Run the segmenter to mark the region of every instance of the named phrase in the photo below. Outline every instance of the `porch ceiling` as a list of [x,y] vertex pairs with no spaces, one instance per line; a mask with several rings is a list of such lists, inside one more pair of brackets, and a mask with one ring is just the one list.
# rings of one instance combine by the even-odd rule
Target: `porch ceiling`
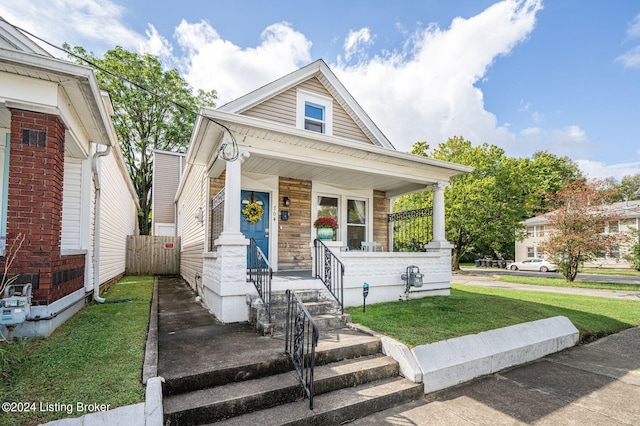
[[[450,177],[470,172],[473,168],[400,152],[389,149],[303,130],[249,117],[212,110],[204,110],[205,114],[228,127],[234,135],[241,151],[247,151],[250,155],[242,164],[242,171],[329,183],[385,191],[387,198],[424,189],[428,185],[441,181],[448,181]],[[207,165],[212,175],[218,175],[225,167],[225,162],[217,157],[218,149],[228,135],[221,127],[211,121],[201,118],[196,126],[188,155],[187,161],[196,164]]]

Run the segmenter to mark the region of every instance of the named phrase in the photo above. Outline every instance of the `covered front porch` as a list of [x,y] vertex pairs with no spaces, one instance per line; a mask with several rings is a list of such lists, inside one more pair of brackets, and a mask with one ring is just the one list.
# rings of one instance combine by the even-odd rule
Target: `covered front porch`
[[[330,274],[328,287],[339,285],[339,302],[346,306],[361,304],[363,283],[369,284],[368,304],[404,298],[449,294],[451,246],[445,239],[444,191],[450,177],[469,172],[469,168],[376,146],[304,131],[272,123],[262,122],[256,127],[257,120],[215,110],[205,110],[216,121],[199,120],[188,158],[188,167],[201,168],[204,187],[208,189],[203,208],[195,213],[205,230],[201,291],[204,302],[222,322],[246,321],[248,317],[247,295],[286,287],[299,290],[324,285],[317,277],[328,278],[322,271],[336,267],[340,272]],[[433,191],[433,205],[426,215],[431,220],[425,221],[429,238],[420,252],[394,252],[394,234],[390,217],[396,197],[425,189]],[[333,237],[321,244],[327,249],[319,253],[314,243],[317,237],[313,224],[319,217],[332,217],[339,223]],[[402,277],[409,266],[417,266],[423,275],[423,285],[406,291],[406,282]],[[309,271],[308,279],[287,280],[279,278],[271,282],[271,273],[283,271]],[[257,205],[259,220],[249,221],[245,207]],[[228,132],[215,123],[223,123],[235,138],[230,138]]]

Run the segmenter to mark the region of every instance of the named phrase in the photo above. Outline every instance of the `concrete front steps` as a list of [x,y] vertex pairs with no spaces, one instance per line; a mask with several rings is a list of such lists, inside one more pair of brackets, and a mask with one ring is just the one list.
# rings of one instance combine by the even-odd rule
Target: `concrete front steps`
[[[200,389],[194,390],[181,389],[169,383],[165,384],[165,394],[170,388],[174,394],[166,396],[163,401],[165,425],[194,425],[220,422],[239,425],[254,424],[268,425],[301,424],[316,424],[321,425],[338,424],[423,397],[423,387],[399,376],[397,362],[381,353],[380,339],[346,328],[322,331],[316,353],[314,410],[309,410],[309,402],[285,354],[268,368],[258,360],[234,367],[234,371],[225,371],[221,374],[212,374],[210,385],[200,382]],[[227,379],[221,383],[219,376],[223,376]]]
[[[295,290],[298,295],[318,326],[320,330],[326,330],[344,327],[347,322],[350,322],[350,316],[341,314],[340,307],[338,303],[327,290]],[[286,293],[283,291],[272,292],[271,299],[271,321],[269,321],[266,309],[259,296],[255,294],[251,294],[247,296],[247,302],[250,306],[249,322],[254,326],[257,332],[266,335],[277,335],[285,333],[285,328],[287,304]]]

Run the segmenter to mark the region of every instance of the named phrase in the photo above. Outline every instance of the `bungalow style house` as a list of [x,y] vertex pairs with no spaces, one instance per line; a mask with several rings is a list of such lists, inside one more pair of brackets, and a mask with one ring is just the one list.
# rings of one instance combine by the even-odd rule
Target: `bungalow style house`
[[[640,229],[640,200],[611,203],[608,207],[619,214],[619,220],[613,223],[603,223],[601,231],[608,233],[628,233],[630,238],[626,239],[619,246],[600,256],[592,262],[585,264],[586,267],[618,268],[630,268],[630,262],[625,257],[637,241],[637,237],[633,238],[631,231]],[[522,261],[531,258],[543,258],[547,257],[540,247],[544,240],[553,231],[545,214],[523,221],[526,228],[526,235],[524,239],[515,243],[515,255],[516,261]]]
[[[30,314],[25,322],[15,325],[14,336],[46,336],[93,298],[100,302],[99,287],[123,276],[125,268],[126,236],[137,233],[137,197],[128,175],[110,118],[113,111],[108,94],[100,91],[93,71],[89,68],[54,58],[5,21],[0,21],[0,269],[4,268],[18,235],[24,236],[24,241],[6,275],[18,277],[14,284],[32,285]],[[11,319],[9,310],[3,308],[0,329],[5,336]]]
[[[184,169],[175,198],[177,214],[176,234],[181,237],[181,276],[198,292],[209,309],[223,322],[248,321],[247,294],[257,293],[259,279],[253,279],[256,255],[265,263],[262,267],[273,272],[273,290],[302,289],[314,286],[314,276],[334,278],[341,274],[344,307],[362,304],[364,283],[370,285],[367,302],[374,303],[408,297],[449,294],[451,277],[451,246],[445,237],[444,191],[451,177],[471,172],[472,168],[397,151],[321,59],[216,109],[202,108],[193,131]],[[432,214],[432,239],[421,253],[393,252],[391,212],[394,197],[427,189],[434,191]],[[330,239],[318,242],[314,222],[321,217],[333,218],[338,225]],[[402,275],[413,265],[423,276],[423,285],[412,287],[409,295]],[[261,278],[270,279],[270,271]],[[286,279],[293,274],[299,279]]]

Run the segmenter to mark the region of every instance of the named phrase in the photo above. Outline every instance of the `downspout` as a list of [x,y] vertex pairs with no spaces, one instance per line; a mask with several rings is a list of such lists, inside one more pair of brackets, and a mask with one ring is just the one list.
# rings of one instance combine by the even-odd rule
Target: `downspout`
[[92,158],[92,176],[95,189],[95,202],[94,225],[93,259],[93,285],[93,300],[99,303],[104,303],[105,299],[99,296],[99,256],[100,252],[99,248],[100,238],[100,184],[97,160],[101,157],[109,155],[112,147],[108,145],[106,151],[98,151],[96,146],[96,152]]

